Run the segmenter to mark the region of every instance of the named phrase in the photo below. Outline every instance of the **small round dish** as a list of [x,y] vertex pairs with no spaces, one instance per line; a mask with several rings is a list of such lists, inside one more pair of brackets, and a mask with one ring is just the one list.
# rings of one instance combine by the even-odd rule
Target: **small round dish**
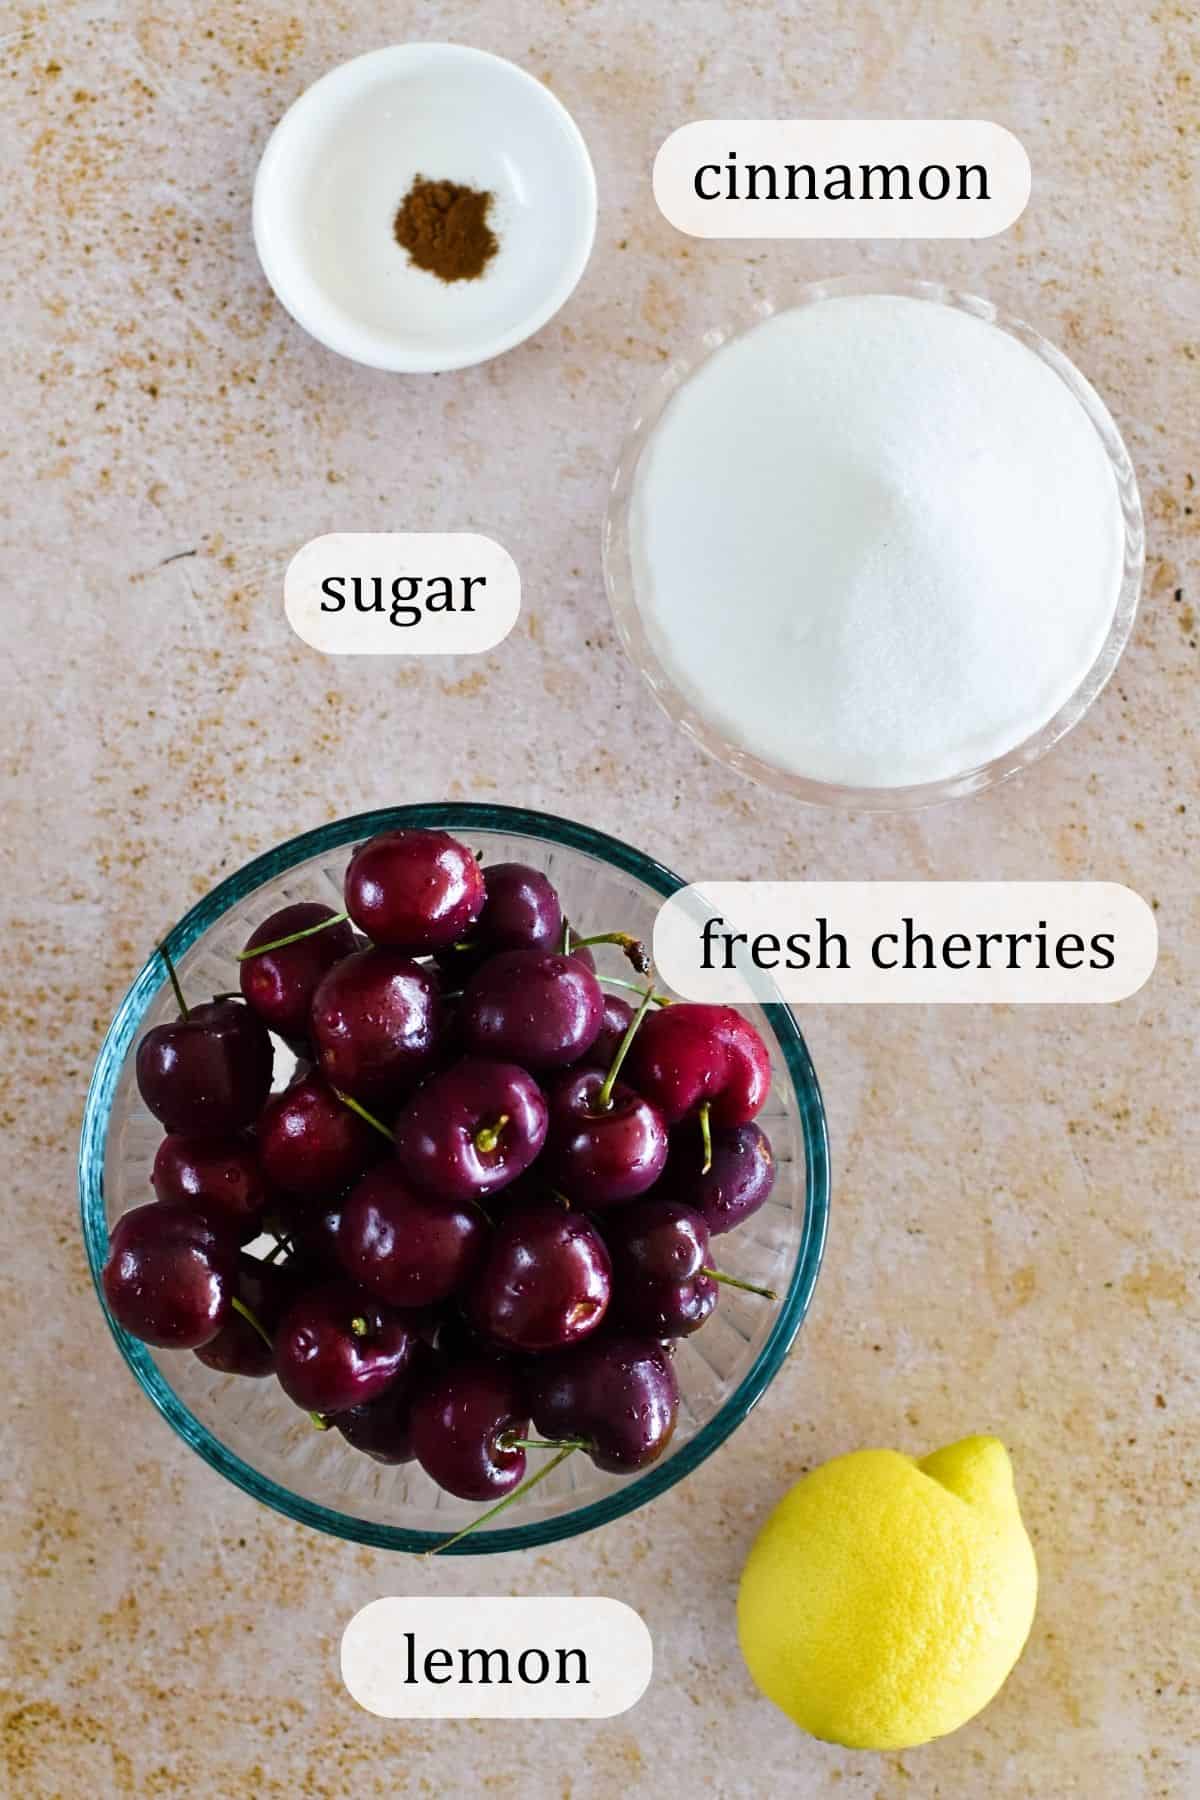
[[[413,43],[371,51],[332,70],[303,93],[275,128],[261,159],[254,188],[253,232],[261,265],[280,302],[304,329],[329,348],[360,363],[394,372],[437,373],[481,363],[519,344],[547,323],[571,295],[588,261],[595,232],[597,187],[587,147],[571,116],[540,81],[502,58],[461,44]],[[417,176],[475,187],[493,195],[488,221],[500,245],[479,279],[447,282],[411,264],[392,229],[399,204]]]
[[[388,1469],[351,1450],[335,1433],[318,1433],[273,1380],[249,1381],[217,1374],[188,1352],[158,1351],[130,1336],[111,1318],[99,1282],[113,1222],[148,1196],[148,1174],[161,1131],[140,1099],[134,1074],[135,1047],[146,1030],[173,1015],[160,957],[153,955],[123,998],[100,1051],[85,1106],[79,1164],[83,1235],[97,1294],[115,1342],[144,1391],[178,1434],[216,1470],[269,1506],[310,1527],[385,1549],[418,1553],[436,1548],[481,1511],[437,1488],[414,1463]],[[748,1009],[770,1050],[774,1084],[761,1118],[775,1151],[779,1172],[768,1202],[738,1230],[721,1237],[722,1265],[733,1275],[770,1284],[780,1296],[777,1306],[727,1288],[712,1319],[675,1352],[682,1401],[676,1433],[661,1460],[632,1479],[606,1475],[582,1454],[570,1457],[493,1527],[477,1530],[451,1553],[471,1554],[534,1548],[612,1521],[650,1501],[699,1466],[740,1424],[782,1365],[808,1310],[823,1257],[830,1183],[825,1117],[817,1080],[795,1017],[782,1003]],[[568,821],[532,811],[463,803],[392,808],[348,818],[287,842],[226,879],[180,921],[166,942],[187,994],[237,990],[236,954],[254,927],[278,907],[301,898],[340,901],[344,869],[354,846],[377,831],[402,826],[441,828],[458,834],[487,860],[533,862],[551,877],[576,925],[627,929],[649,941],[660,902],[683,885],[679,877],[624,843]],[[630,973],[619,950],[599,946],[596,961],[601,978]]]
[[[806,804],[876,812],[907,811],[973,794],[994,786],[1038,760],[1082,719],[1107,683],[1128,641],[1139,600],[1145,553],[1144,523],[1134,468],[1117,427],[1099,395],[1065,355],[1024,322],[1006,314],[986,300],[930,282],[871,275],[828,280],[805,285],[787,302],[764,302],[734,328],[715,328],[671,359],[631,421],[612,482],[603,530],[603,566],[610,603],[620,639],[666,714],[709,754],[735,771]],[[1099,437],[1116,482],[1124,537],[1120,586],[1110,628],[1090,668],[1061,708],[1038,730],[1004,754],[944,779],[894,787],[851,787],[804,776],[766,761],[734,742],[679,690],[654,650],[640,609],[630,537],[630,518],[639,461],[672,398],[700,367],[733,338],[780,312],[845,295],[901,295],[961,310],[1016,338],[1046,363],[1069,389]]]

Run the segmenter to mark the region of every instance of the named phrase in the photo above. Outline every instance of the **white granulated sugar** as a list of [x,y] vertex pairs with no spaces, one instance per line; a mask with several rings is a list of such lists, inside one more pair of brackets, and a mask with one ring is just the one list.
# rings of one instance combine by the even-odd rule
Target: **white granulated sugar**
[[951,778],[1014,748],[1053,717],[1092,665],[1112,623],[1122,576],[1123,529],[1116,480],[1098,433],[1067,385],[1034,352],[999,328],[942,304],[897,296],[836,297],[777,315],[717,351],[670,400],[639,460],[631,506],[630,535],[637,597],[653,648],[678,690],[734,744],[792,773],[847,786],[892,787]]

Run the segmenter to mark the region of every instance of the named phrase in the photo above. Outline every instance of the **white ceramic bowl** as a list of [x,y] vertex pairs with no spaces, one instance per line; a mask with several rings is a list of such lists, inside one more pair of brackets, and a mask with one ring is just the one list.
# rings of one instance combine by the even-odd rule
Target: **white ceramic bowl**
[[[585,143],[568,112],[538,80],[503,58],[456,44],[420,43],[382,48],[336,67],[303,93],[276,127],[261,158],[254,190],[253,225],[257,252],[272,289],[295,320],[327,347],[362,364],[391,371],[430,373],[465,367],[498,356],[542,328],[571,295],[589,259],[596,221],[596,179]],[[481,277],[449,283],[413,266],[393,235],[397,207],[417,175],[481,188],[494,196],[489,219],[500,245]]]

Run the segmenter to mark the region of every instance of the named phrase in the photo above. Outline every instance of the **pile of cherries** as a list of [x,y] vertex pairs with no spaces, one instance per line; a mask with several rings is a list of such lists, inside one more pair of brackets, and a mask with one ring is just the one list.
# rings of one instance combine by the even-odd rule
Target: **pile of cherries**
[[[290,904],[261,923],[240,955],[241,993],[188,1007],[169,963],[180,1016],[147,1032],[136,1050],[141,1098],[166,1130],[150,1174],[156,1199],[125,1214],[114,1227],[102,1285],[114,1318],[148,1344],[190,1350],[215,1371],[276,1378],[296,1405],[383,1464],[414,1460],[447,1491],[498,1510],[578,1449],[607,1471],[637,1472],[661,1455],[675,1427],[679,1396],[671,1352],[712,1315],[725,1276],[711,1266],[710,1242],[762,1206],[775,1178],[770,1144],[753,1120],[769,1094],[770,1060],[758,1032],[733,1008],[666,1001],[648,979],[638,1007],[601,987],[590,945],[617,943],[644,977],[651,974],[643,947],[622,931],[576,939],[547,876],[520,863],[483,867],[468,848],[440,830],[388,830],[358,847],[345,873],[345,912],[317,903]],[[289,1086],[271,1093],[276,1039],[299,1059]],[[528,1449],[555,1449],[556,1456],[526,1480]]]

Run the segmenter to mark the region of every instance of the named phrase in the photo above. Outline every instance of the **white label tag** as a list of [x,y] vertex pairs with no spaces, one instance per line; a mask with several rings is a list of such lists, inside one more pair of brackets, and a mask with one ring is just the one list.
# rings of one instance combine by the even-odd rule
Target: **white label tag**
[[387,1718],[446,1717],[604,1718],[625,1712],[639,1701],[652,1678],[653,1646],[647,1626],[630,1607],[609,1597],[384,1597],[365,1606],[345,1628],[341,1649],[342,1678],[352,1697],[368,1711]]
[[510,554],[492,539],[476,533],[332,533],[310,540],[292,559],[284,580],[285,610],[293,629],[311,647],[330,655],[475,655],[495,648],[511,631],[519,616],[521,595],[520,575]]
[[1118,1001],[1137,991],[1154,970],[1159,942],[1154,914],[1142,897],[1116,882],[710,882],[683,888],[660,907],[653,934],[654,963],[662,979],[688,1000],[740,1005],[778,1001],[833,1004],[1092,1004]]
[[662,214],[680,231],[704,238],[983,238],[1008,229],[1024,211],[1031,191],[1031,168],[1026,150],[1009,130],[981,120],[741,120],[698,120],[678,128],[659,149],[653,172],[654,195]]

